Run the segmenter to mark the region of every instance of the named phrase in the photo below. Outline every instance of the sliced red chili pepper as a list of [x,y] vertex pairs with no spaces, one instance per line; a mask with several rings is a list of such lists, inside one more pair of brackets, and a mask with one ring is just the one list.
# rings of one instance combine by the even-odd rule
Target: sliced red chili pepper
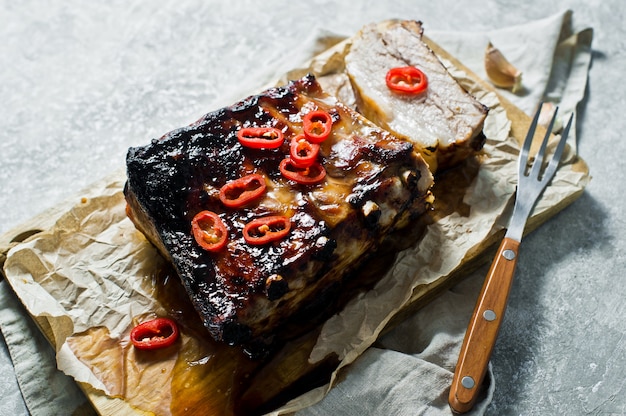
[[290,157],[294,165],[298,167],[307,167],[312,165],[317,159],[320,148],[319,144],[313,143],[306,139],[304,133],[293,137],[290,143]]
[[130,337],[131,342],[136,348],[144,350],[152,350],[169,346],[173,344],[177,339],[179,335],[179,331],[176,322],[168,318],[161,317],[144,322],[136,326],[131,330]]
[[280,147],[283,142],[284,137],[282,131],[278,129],[270,127],[250,127],[246,128],[242,128],[238,131],[237,136],[240,143],[244,146],[257,149],[272,149]]
[[228,233],[226,228],[220,217],[215,213],[211,211],[201,211],[192,219],[192,232],[197,243],[204,249],[211,252],[215,252],[220,250],[226,245],[227,241]]
[[289,157],[280,162],[279,168],[282,175],[288,179],[295,181],[298,183],[306,185],[312,185],[320,182],[326,177],[326,172],[323,166],[319,162],[315,162],[311,165],[306,167],[297,167]]
[[412,66],[408,66],[406,67],[397,67],[389,70],[386,75],[386,83],[389,89],[398,92],[412,94],[419,94],[426,90],[428,86],[428,80],[426,75],[420,70]]
[[321,143],[329,137],[332,127],[332,117],[326,111],[320,110],[308,112],[303,118],[303,131],[306,137],[313,143]]
[[265,179],[260,174],[251,174],[230,182],[221,187],[219,194],[220,199],[224,205],[230,208],[238,208],[243,206],[258,198],[264,194],[266,189]]
[[289,233],[291,227],[291,223],[290,219],[284,216],[269,216],[253,220],[245,225],[243,231],[243,236],[247,243],[254,245],[261,245],[282,239]]

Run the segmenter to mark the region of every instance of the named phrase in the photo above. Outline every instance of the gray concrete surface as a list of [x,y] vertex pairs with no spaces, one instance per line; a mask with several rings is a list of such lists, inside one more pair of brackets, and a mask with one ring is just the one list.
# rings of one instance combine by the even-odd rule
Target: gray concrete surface
[[[233,83],[258,88],[246,75],[252,71],[270,76],[299,62],[298,46],[318,27],[345,34],[352,33],[366,23],[387,18],[403,17],[422,20],[432,30],[484,30],[536,20],[567,8],[574,10],[574,21],[594,28],[593,57],[586,100],[579,109],[579,153],[588,163],[593,179],[581,198],[524,240],[518,272],[526,277],[515,281],[507,315],[492,362],[496,381],[495,397],[487,413],[491,415],[598,415],[626,413],[626,280],[624,271],[626,223],[624,219],[626,155],[626,94],[623,77],[626,60],[625,6],[621,0],[514,1],[510,0],[431,1],[419,0],[333,2],[320,0],[304,2],[258,1],[163,1],[88,3],[74,0],[51,2],[36,0],[20,2],[0,1],[0,191],[0,233],[8,230],[123,165],[126,149],[178,126],[187,124],[219,102],[231,99],[224,94]],[[19,401],[12,371],[1,371],[0,384],[12,400]],[[2,342],[1,368],[11,368]],[[17,402],[1,409],[22,409]]]

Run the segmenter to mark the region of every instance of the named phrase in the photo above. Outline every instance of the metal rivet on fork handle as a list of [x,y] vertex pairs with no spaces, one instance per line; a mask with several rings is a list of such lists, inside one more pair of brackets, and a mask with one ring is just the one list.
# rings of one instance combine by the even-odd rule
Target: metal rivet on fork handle
[[492,310],[488,310],[490,309],[483,311],[483,318],[488,321],[490,322],[495,320],[497,316],[496,317],[496,313]]
[[516,255],[516,253],[512,250],[508,249],[503,251],[503,257],[507,260],[511,260],[515,259]]
[[461,382],[462,386],[468,389],[470,389],[474,387],[475,386],[475,382],[473,378],[469,376],[466,376],[462,378]]

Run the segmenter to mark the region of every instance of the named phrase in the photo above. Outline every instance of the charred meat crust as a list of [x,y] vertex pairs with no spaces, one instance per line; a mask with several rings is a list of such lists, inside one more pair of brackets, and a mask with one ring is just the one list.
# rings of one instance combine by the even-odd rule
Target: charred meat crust
[[[384,236],[408,217],[420,215],[427,209],[432,178],[425,163],[408,142],[397,139],[324,93],[313,76],[308,76],[282,87],[273,88],[228,107],[209,113],[193,124],[173,131],[147,145],[129,149],[127,156],[127,182],[125,189],[129,216],[134,223],[174,266],[196,310],[214,339],[231,344],[247,343],[271,335],[327,287],[341,280]],[[327,171],[327,178],[319,185],[299,185],[282,177],[277,165],[288,153],[289,139],[301,131],[301,114],[318,108],[326,110],[333,118],[333,136],[321,145],[321,160]],[[266,179],[268,192],[260,201],[240,209],[224,208],[218,197],[218,191],[223,184],[251,173],[259,173]],[[192,218],[201,210],[211,210],[219,215],[228,229],[228,247],[218,253],[208,253],[196,243],[190,231]],[[268,215],[285,215],[291,219],[291,232],[285,239],[262,246],[249,246],[242,236],[242,228],[249,220]],[[251,126],[271,126],[283,131],[286,141],[279,149],[257,150],[243,147],[235,137],[239,128]],[[372,203],[382,212],[372,215]]]

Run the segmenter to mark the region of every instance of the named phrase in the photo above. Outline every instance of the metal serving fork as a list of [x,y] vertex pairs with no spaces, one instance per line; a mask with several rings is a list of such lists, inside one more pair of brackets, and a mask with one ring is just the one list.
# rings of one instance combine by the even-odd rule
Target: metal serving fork
[[516,200],[509,226],[487,275],[466,332],[459,356],[449,396],[449,404],[454,411],[462,413],[471,410],[478,395],[503,318],[516,266],[520,244],[527,219],[538,198],[551,180],[558,167],[572,122],[572,115],[563,131],[554,153],[545,170],[542,169],[548,141],[556,118],[556,110],[553,116],[531,168],[528,168],[530,150],[542,105],[540,105],[532,121],[519,157],[518,176],[518,184],[516,192]]

